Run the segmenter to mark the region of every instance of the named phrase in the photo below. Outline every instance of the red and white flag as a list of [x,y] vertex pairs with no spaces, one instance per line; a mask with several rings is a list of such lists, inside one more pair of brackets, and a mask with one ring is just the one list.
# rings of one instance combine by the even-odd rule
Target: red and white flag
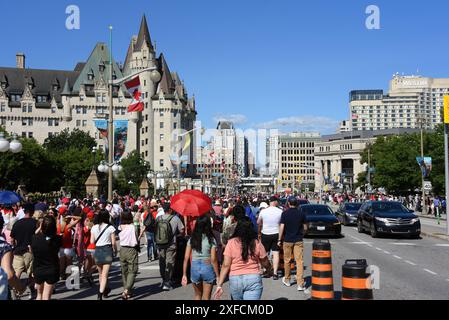
[[142,97],[142,93],[140,89],[140,80],[139,76],[138,76],[133,79],[129,81],[124,83],[128,91],[132,97],[132,101],[130,105],[128,107],[128,112],[134,112],[143,111],[144,109],[144,103]]
[[222,160],[221,166],[221,170],[224,171],[225,169],[225,160]]

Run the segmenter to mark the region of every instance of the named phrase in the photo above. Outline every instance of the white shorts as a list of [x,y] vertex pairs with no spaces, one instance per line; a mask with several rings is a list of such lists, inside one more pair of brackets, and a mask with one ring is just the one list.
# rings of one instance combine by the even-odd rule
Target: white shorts
[[75,252],[73,248],[61,248],[59,252],[59,257],[67,256],[69,257],[73,257],[75,256]]

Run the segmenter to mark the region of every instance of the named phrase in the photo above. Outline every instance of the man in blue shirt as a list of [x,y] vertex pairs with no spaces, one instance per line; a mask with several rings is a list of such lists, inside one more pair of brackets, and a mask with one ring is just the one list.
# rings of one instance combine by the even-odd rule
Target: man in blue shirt
[[[281,279],[284,285],[289,287],[291,286],[290,277],[291,279],[290,261],[293,255],[296,262],[296,269],[297,291],[305,291],[305,283],[303,277],[303,253],[304,249],[303,240],[304,232],[307,228],[306,223],[306,218],[304,213],[298,209],[298,199],[295,197],[289,197],[287,201],[288,203],[288,209],[282,213],[280,224],[280,229],[279,233],[278,246],[281,246],[282,242],[283,242],[285,276]],[[285,239],[282,241],[282,236]]]

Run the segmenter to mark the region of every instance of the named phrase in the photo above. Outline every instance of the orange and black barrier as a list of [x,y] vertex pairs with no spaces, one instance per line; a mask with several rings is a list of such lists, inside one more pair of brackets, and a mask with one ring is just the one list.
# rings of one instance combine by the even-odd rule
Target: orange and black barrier
[[368,264],[365,259],[356,259],[354,260],[346,260],[342,268],[342,300],[373,300],[373,293],[370,280],[370,275],[367,271]]
[[312,257],[312,294],[311,296],[313,300],[333,300],[334,298],[333,278],[332,267],[332,259],[331,246],[329,240],[314,240],[313,244]]

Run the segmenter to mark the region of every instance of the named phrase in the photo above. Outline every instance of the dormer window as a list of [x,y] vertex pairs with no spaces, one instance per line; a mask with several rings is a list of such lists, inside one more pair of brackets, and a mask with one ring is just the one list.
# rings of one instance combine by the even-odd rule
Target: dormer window
[[47,96],[37,96],[37,102],[39,103],[43,103],[47,102]]
[[99,66],[99,70],[102,74],[105,70],[105,64],[102,62]]
[[88,74],[87,73],[88,80],[92,81],[94,78],[94,74],[92,68]]
[[59,88],[58,85],[53,85],[53,91],[58,91]]
[[1,82],[1,87],[2,89],[6,89],[6,82]]

